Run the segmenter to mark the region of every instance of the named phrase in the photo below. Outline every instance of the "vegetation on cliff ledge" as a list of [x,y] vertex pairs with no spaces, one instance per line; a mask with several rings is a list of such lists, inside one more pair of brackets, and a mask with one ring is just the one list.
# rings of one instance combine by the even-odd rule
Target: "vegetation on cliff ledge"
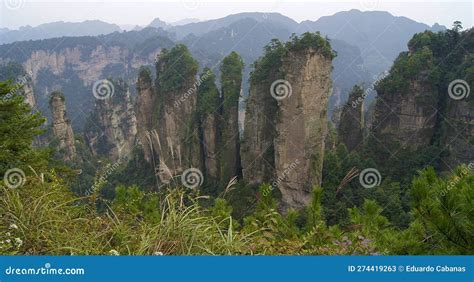
[[222,95],[224,100],[223,104],[223,108],[224,116],[228,110],[232,107],[238,106],[238,100],[239,100],[242,81],[242,75],[244,64],[242,59],[236,52],[232,52],[232,53],[223,59],[222,64],[220,69],[221,73],[221,83]]
[[409,51],[401,53],[394,63],[389,75],[377,85],[376,90],[380,93],[402,93],[406,91],[410,81],[421,76],[427,76],[431,85],[441,93],[445,93],[448,84],[454,77],[464,79],[469,83],[474,83],[474,76],[468,74],[474,73],[474,49],[474,30],[472,29],[463,32],[453,29],[445,32],[441,32],[435,33],[431,31],[415,34],[408,44]]
[[215,75],[210,69],[206,67],[200,76],[200,84],[197,91],[197,112],[201,118],[203,118],[210,114],[218,113],[220,102],[219,92],[215,83]]
[[254,70],[251,74],[250,79],[253,82],[258,82],[266,79],[272,71],[276,72],[277,76],[281,76],[281,70],[279,70],[282,63],[282,58],[290,52],[295,52],[311,48],[330,60],[334,59],[336,56],[336,52],[332,50],[329,40],[322,37],[319,32],[314,33],[306,32],[299,36],[293,34],[290,39],[290,40],[284,43],[277,39],[273,39],[269,44],[264,47],[264,55],[254,63]]
[[189,81],[193,82],[198,69],[198,63],[192,56],[186,46],[182,44],[179,44],[170,49],[163,49],[158,59],[156,66],[157,67],[158,81],[160,89],[163,93],[168,93],[180,90],[184,86],[189,84]]

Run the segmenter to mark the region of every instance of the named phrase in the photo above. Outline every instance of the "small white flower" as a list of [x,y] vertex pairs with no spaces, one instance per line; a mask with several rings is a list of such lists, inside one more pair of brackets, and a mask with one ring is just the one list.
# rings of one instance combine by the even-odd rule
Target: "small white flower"
[[154,252],[153,256],[154,255],[157,256],[161,256],[165,255],[161,252]]
[[4,241],[8,244],[12,243],[11,242],[11,241],[12,240],[8,239]]
[[10,223],[9,229],[18,229],[18,226],[16,224],[12,223],[11,225]]
[[113,249],[109,251],[109,254],[115,256],[119,256],[120,255],[119,252]]
[[18,247],[21,247],[23,243],[23,241],[19,238],[15,238],[15,242]]

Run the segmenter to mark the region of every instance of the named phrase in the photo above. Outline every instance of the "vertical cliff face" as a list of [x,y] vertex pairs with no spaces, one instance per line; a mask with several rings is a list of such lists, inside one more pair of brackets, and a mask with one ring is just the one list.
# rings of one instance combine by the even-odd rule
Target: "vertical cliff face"
[[440,112],[440,95],[430,79],[431,70],[435,65],[435,58],[431,49],[427,48],[419,48],[411,47],[409,52],[401,53],[391,70],[389,75],[378,84],[376,88],[378,95],[374,111],[374,115],[372,127],[375,137],[387,146],[392,147],[394,145],[414,150],[425,147],[433,144],[433,137],[436,130],[437,120],[437,116]]
[[159,56],[156,64],[157,76],[153,85],[150,71],[144,69],[140,71],[137,85],[138,95],[136,107],[138,139],[142,145],[146,161],[154,165],[157,174],[163,183],[169,182],[171,178],[178,175],[187,168],[199,168],[205,176],[205,181],[213,186],[217,186],[220,181],[224,182],[237,175],[241,175],[239,143],[238,102],[242,80],[243,63],[240,57],[234,52],[224,60],[222,68],[222,87],[223,95],[221,96],[215,82],[215,75],[208,67],[197,77],[198,65],[184,45],[178,45],[170,50],[164,50]]
[[238,117],[239,111],[239,99],[241,91],[243,64],[241,57],[237,53],[233,52],[223,60],[221,67],[221,80],[222,112],[221,139],[219,153],[220,151],[220,175],[223,182],[229,181],[229,179],[235,176],[241,177],[242,173],[240,154],[240,144],[239,121]]
[[244,136],[244,143],[242,147],[242,158],[244,179],[251,183],[273,182],[273,186],[277,186],[282,194],[282,208],[301,208],[307,205],[311,199],[311,190],[314,185],[320,185],[324,147],[324,142],[327,131],[327,105],[332,86],[331,77],[333,55],[328,42],[316,34],[307,33],[300,38],[295,38],[284,45],[276,43],[271,50],[267,50],[267,54],[256,63],[256,69],[252,76],[250,94],[247,107]]
[[362,145],[363,138],[364,118],[363,107],[363,102],[362,98],[364,93],[362,88],[358,86],[354,86],[353,90],[349,95],[349,99],[342,109],[338,129],[338,133],[339,141],[345,145],[349,151],[351,151]]
[[[198,64],[191,55],[185,45],[178,45],[171,49],[163,51],[156,65],[157,69],[157,78],[156,82],[157,92],[157,107],[158,111],[156,125],[159,135],[161,146],[159,150],[160,172],[168,171],[169,176],[175,176],[181,173],[185,169],[192,167],[198,168],[200,163],[199,140],[197,121],[196,117],[197,87],[198,87],[196,79]],[[162,181],[167,182],[166,176],[162,176]]]
[[449,83],[446,83],[447,88],[444,93],[448,92],[445,113],[442,124],[444,130],[441,136],[441,143],[447,152],[442,161],[446,170],[450,170],[460,164],[468,164],[474,162],[474,55],[474,29],[472,28],[453,37],[457,45],[454,49],[458,54],[459,61],[454,61],[454,68],[450,69],[454,74],[449,75]]
[[277,101],[271,96],[269,91],[271,83],[274,79],[275,75],[271,75],[268,80],[256,82],[251,82],[246,109],[244,125],[243,141],[241,145],[242,171],[245,182],[254,185],[266,182],[272,182],[275,174],[275,166],[274,139],[276,135],[276,128],[274,124],[276,117],[277,105]]
[[25,98],[25,102],[29,104],[32,109],[36,108],[37,104],[35,95],[33,89],[33,85],[32,74],[25,71],[24,67],[20,63],[14,62],[0,63],[0,81],[11,80],[15,86],[15,91],[20,94]]
[[384,88],[378,91],[378,98],[375,109],[374,118],[375,135],[381,140],[390,140],[390,142],[397,142],[403,147],[408,146],[414,149],[430,145],[431,139],[435,131],[436,119],[438,104],[437,92],[430,84],[426,75],[421,74],[407,79],[405,89],[393,91]]
[[201,164],[206,176],[206,180],[218,180],[221,165],[218,157],[219,147],[219,141],[221,118],[219,111],[220,107],[220,99],[218,90],[215,81],[215,76],[211,70],[207,68],[205,68],[200,76],[198,81],[197,100],[197,111],[199,122],[201,160]]
[[53,136],[55,139],[53,143],[58,143],[57,148],[62,157],[65,161],[69,161],[74,159],[76,155],[76,149],[74,141],[74,134],[69,120],[66,113],[66,109],[64,96],[59,92],[52,92],[50,100],[50,107],[52,115],[52,122]]
[[[275,139],[275,171],[278,176],[288,174],[280,183],[280,190],[282,194],[282,203],[284,208],[302,208],[310,202],[312,185],[320,185],[324,151],[324,143],[327,132],[327,106],[332,86],[331,75],[332,67],[331,60],[311,48],[304,50],[290,53],[284,58],[282,67],[285,77],[292,87],[293,95],[279,101],[279,114],[276,124],[278,134]],[[297,164],[293,172],[287,173],[292,164]]]
[[135,143],[137,132],[137,122],[134,110],[130,100],[130,95],[127,84],[121,80],[110,81],[114,86],[114,91],[112,96],[102,100],[97,99],[93,113],[85,131],[85,135],[92,152],[96,155],[101,155],[106,156],[113,161],[123,158],[127,158],[130,154]]
[[36,108],[37,104],[35,95],[33,89],[33,83],[31,77],[28,75],[26,75],[22,78],[24,79],[23,90],[26,103],[28,103],[32,109]]
[[[448,153],[443,159],[444,169],[449,170],[460,164],[468,164],[474,162],[474,95],[470,95],[460,100],[449,99],[447,105],[446,116],[443,124],[445,129],[441,142],[445,146],[444,148]],[[465,81],[471,85],[471,92],[473,91],[474,81],[474,77],[468,78],[466,74]]]
[[94,106],[95,100],[90,91],[93,84],[98,80],[110,77],[121,77],[129,81],[136,78],[137,72],[140,66],[153,64],[156,55],[163,48],[171,47],[175,44],[168,38],[167,33],[160,29],[146,29],[139,31],[133,31],[104,35],[97,37],[78,37],[54,38],[42,40],[18,42],[2,45],[0,53],[0,64],[8,63],[12,61],[19,63],[31,77],[35,91],[37,108],[45,116],[50,119],[48,108],[49,93],[53,90],[60,89],[65,95],[69,113],[73,127],[76,132],[84,128],[87,116],[82,113],[89,113]]
[[137,123],[137,137],[142,146],[145,160],[151,164],[153,160],[152,141],[151,137],[153,132],[153,113],[156,102],[156,94],[153,86],[153,82],[150,69],[140,68],[137,84],[137,90],[138,94],[135,108]]
[[[426,32],[415,35],[408,44],[408,52],[401,53],[395,62],[388,76],[376,86],[378,96],[374,112],[373,131],[377,139],[387,148],[394,148],[392,142],[402,146],[395,151],[404,153],[415,160],[428,158],[429,164],[440,169],[451,169],[459,163],[470,163],[474,157],[474,132],[472,122],[474,108],[472,96],[468,94],[472,88],[474,68],[472,57],[474,50],[472,43],[474,39],[474,29],[462,32],[451,30],[438,33]],[[435,151],[434,155],[423,155],[423,149],[431,149]]]
[[202,153],[202,158],[203,162],[202,165],[207,176],[217,179],[219,176],[219,162],[217,156],[218,149],[217,142],[217,116],[213,114],[210,114],[202,117],[201,122],[202,145],[201,149]]

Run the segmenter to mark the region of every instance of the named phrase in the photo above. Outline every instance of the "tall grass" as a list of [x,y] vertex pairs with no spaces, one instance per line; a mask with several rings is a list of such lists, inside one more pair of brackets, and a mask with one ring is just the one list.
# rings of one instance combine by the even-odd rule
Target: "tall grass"
[[[244,254],[251,253],[250,249],[252,234],[244,234],[234,230],[231,217],[223,219],[214,217],[206,210],[200,207],[196,200],[192,199],[179,189],[169,192],[157,201],[152,201],[142,192],[118,202],[109,203],[105,212],[99,213],[95,208],[95,203],[84,198],[77,198],[53,175],[50,181],[44,183],[35,178],[29,178],[25,186],[17,189],[0,188],[0,224],[0,240],[8,240],[7,235],[13,239],[18,238],[22,241],[21,246],[6,246],[0,249],[1,254],[79,254],[166,255],[213,254]],[[130,208],[138,201],[135,212]],[[227,225],[220,224],[222,220],[230,221]],[[152,202],[154,207],[146,207]]]

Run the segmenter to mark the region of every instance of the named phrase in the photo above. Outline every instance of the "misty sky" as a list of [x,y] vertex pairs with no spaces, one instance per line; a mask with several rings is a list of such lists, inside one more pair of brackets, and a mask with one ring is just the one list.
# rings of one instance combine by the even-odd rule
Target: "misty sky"
[[474,7],[472,0],[456,1],[403,1],[373,0],[341,1],[276,1],[268,0],[214,1],[189,0],[175,1],[162,1],[158,0],[138,1],[111,0],[55,1],[31,0],[1,0],[0,11],[0,27],[6,27],[13,29],[26,25],[35,26],[44,23],[56,21],[65,21],[76,22],[97,19],[120,25],[147,25],[156,17],[168,22],[175,22],[186,18],[213,19],[236,13],[253,11],[262,12],[278,12],[290,17],[299,22],[305,20],[315,20],[322,16],[331,15],[339,11],[354,9],[365,10],[382,10],[387,11],[397,16],[404,16],[431,25],[436,22],[450,27],[453,21],[458,20],[462,21],[464,27],[473,27]]

